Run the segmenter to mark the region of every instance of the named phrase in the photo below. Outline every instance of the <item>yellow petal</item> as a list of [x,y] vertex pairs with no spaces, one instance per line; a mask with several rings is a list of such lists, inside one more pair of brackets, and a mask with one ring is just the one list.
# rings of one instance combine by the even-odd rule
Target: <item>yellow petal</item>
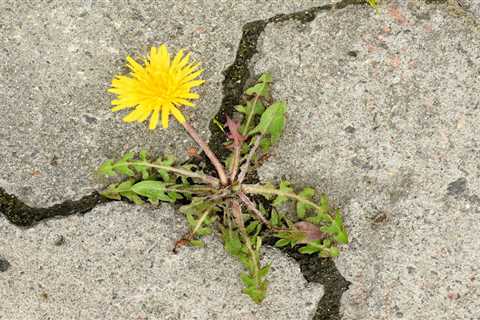
[[162,124],[163,128],[168,128],[168,121],[169,111],[169,107],[163,107],[162,110]]
[[177,120],[179,123],[183,124],[186,120],[184,116],[176,107],[172,106],[170,110],[171,110],[172,114]]
[[171,67],[172,65],[172,68],[178,67],[183,57],[184,48],[183,50],[182,48],[177,54],[172,62]]
[[178,65],[179,69],[181,69],[188,64],[189,61],[191,56],[191,53],[190,52],[186,54],[184,58],[180,61]]
[[123,118],[123,121],[127,123],[135,121],[140,117],[141,117],[143,113],[141,109],[139,108],[136,109]]
[[150,130],[152,130],[156,128],[159,118],[159,107],[157,107],[153,110],[153,114],[150,120],[149,127]]
[[170,65],[170,55],[166,46],[164,44],[160,46],[159,51],[160,49],[160,54],[161,64],[165,66],[165,68],[168,68]]
[[122,105],[124,104],[116,106],[112,108],[111,107],[112,112],[114,112],[128,108],[129,108],[133,107],[129,105]]

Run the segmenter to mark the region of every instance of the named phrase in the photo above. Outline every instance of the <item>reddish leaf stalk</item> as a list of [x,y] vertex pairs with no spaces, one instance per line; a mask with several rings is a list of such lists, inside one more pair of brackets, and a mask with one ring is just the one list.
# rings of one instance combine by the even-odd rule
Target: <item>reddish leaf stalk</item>
[[207,157],[208,157],[218,173],[221,185],[226,186],[229,182],[225,169],[221,163],[205,141],[202,139],[198,133],[191,125],[188,121],[182,122],[182,124],[188,133],[192,138],[199,146],[205,153]]

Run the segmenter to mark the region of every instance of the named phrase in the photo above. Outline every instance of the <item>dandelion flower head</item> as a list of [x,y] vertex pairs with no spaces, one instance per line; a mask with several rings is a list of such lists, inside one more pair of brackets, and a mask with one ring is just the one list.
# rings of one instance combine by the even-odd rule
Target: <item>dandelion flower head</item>
[[131,71],[129,75],[118,75],[112,81],[112,86],[108,91],[118,96],[112,103],[112,112],[130,108],[135,109],[123,118],[123,122],[143,122],[150,117],[149,128],[155,130],[161,114],[162,126],[167,129],[171,113],[180,123],[184,123],[186,119],[179,109],[180,105],[194,107],[192,100],[200,98],[198,94],[191,92],[191,89],[202,84],[204,80],[198,79],[204,69],[199,69],[200,63],[190,62],[190,53],[184,54],[184,50],[180,50],[172,60],[166,45],[158,47],[152,47],[149,54],[144,60],[143,66],[129,56],[127,57],[128,67]]

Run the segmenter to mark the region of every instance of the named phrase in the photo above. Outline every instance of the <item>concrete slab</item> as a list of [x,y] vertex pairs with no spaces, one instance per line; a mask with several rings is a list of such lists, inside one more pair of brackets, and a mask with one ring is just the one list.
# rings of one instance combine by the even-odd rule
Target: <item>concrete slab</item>
[[173,245],[186,231],[185,223],[168,204],[156,209],[117,203],[111,203],[97,207],[86,215],[46,221],[33,228],[24,230],[16,228],[0,216],[0,295],[2,299],[0,306],[0,320],[52,319],[199,319],[294,319],[311,319],[323,292],[321,285],[307,283],[300,271],[298,264],[275,249],[266,249],[265,258],[273,262],[269,295],[262,305],[256,305],[241,293],[242,285],[237,277],[242,267],[224,252],[222,244],[216,239],[210,238],[203,249],[183,248],[178,255],[172,252]]
[[170,152],[185,158],[187,147],[191,145],[182,129],[174,123],[170,129],[150,132],[140,124],[126,125],[121,123],[122,114],[113,114],[110,110],[111,96],[105,92],[114,76],[123,70],[127,53],[139,57],[151,46],[167,43],[175,51],[184,47],[194,52],[194,58],[204,63],[206,84],[198,91],[201,96],[197,111],[187,113],[202,134],[208,138],[208,124],[218,109],[222,98],[222,72],[234,61],[243,26],[248,21],[266,18],[278,13],[286,13],[329,2],[324,0],[278,1],[161,1],[114,1],[78,0],[66,5],[64,1],[23,1],[3,0],[0,4],[0,108],[2,114],[0,121],[0,186],[33,206],[47,206],[69,199],[77,199],[99,186],[92,173],[103,160],[123,154],[126,150],[146,147],[155,153]]
[[478,163],[480,152],[479,110],[480,66],[480,32],[475,32],[471,21],[450,13],[446,4],[436,2],[428,5],[418,1],[391,1],[377,14],[365,7],[350,7],[334,12],[321,12],[311,24],[304,25],[293,22],[268,26],[261,38],[255,72],[271,71],[274,79],[274,95],[288,102],[288,126],[279,146],[261,170],[262,179],[270,180],[285,177],[298,185],[312,185],[334,197],[336,204],[344,209],[352,241],[336,261],[337,267],[352,285],[342,298],[342,319],[479,319],[480,309],[480,245],[478,220],[480,216],[480,170]]

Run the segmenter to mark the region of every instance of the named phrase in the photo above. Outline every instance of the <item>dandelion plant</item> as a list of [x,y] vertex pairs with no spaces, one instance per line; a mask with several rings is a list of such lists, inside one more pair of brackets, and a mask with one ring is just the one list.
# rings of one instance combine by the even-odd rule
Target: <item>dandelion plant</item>
[[189,163],[180,163],[173,156],[151,157],[145,150],[137,154],[129,152],[117,160],[107,160],[99,168],[100,173],[107,176],[124,176],[126,180],[109,186],[101,193],[105,197],[118,200],[125,199],[139,205],[149,202],[154,205],[163,202],[180,204],[179,211],[185,215],[190,231],[174,244],[174,252],[186,245],[204,247],[203,237],[215,232],[219,234],[228,253],[238,259],[245,269],[240,278],[245,286],[243,290],[255,303],[261,303],[266,296],[268,285],[267,277],[271,264],[261,264],[263,238],[276,237],[276,247],[290,246],[305,254],[317,254],[321,257],[334,257],[339,255],[338,246],[349,242],[340,210],[332,207],[326,195],[317,195],[315,189],[308,187],[299,190],[283,179],[279,184],[267,183],[255,183],[254,172],[268,157],[270,148],[279,141],[285,125],[287,108],[286,103],[272,99],[270,88],[272,77],[266,73],[260,76],[254,85],[246,89],[242,103],[235,107],[236,113],[234,119],[227,117],[227,122],[223,124],[227,142],[225,146],[230,152],[229,157],[219,159],[182,113],[180,107],[193,105],[192,101],[200,97],[191,90],[205,82],[199,78],[202,73],[198,63],[190,62],[190,54],[180,50],[172,60],[166,45],[152,48],[141,65],[129,56],[127,60],[130,74],[114,77],[110,91],[117,96],[112,102],[113,110],[134,109],[122,119],[126,122],[143,122],[149,119],[149,129],[155,129],[161,116],[162,128],[168,128],[170,114],[182,125],[193,140],[197,143],[214,167],[215,174],[203,172],[199,166]]

